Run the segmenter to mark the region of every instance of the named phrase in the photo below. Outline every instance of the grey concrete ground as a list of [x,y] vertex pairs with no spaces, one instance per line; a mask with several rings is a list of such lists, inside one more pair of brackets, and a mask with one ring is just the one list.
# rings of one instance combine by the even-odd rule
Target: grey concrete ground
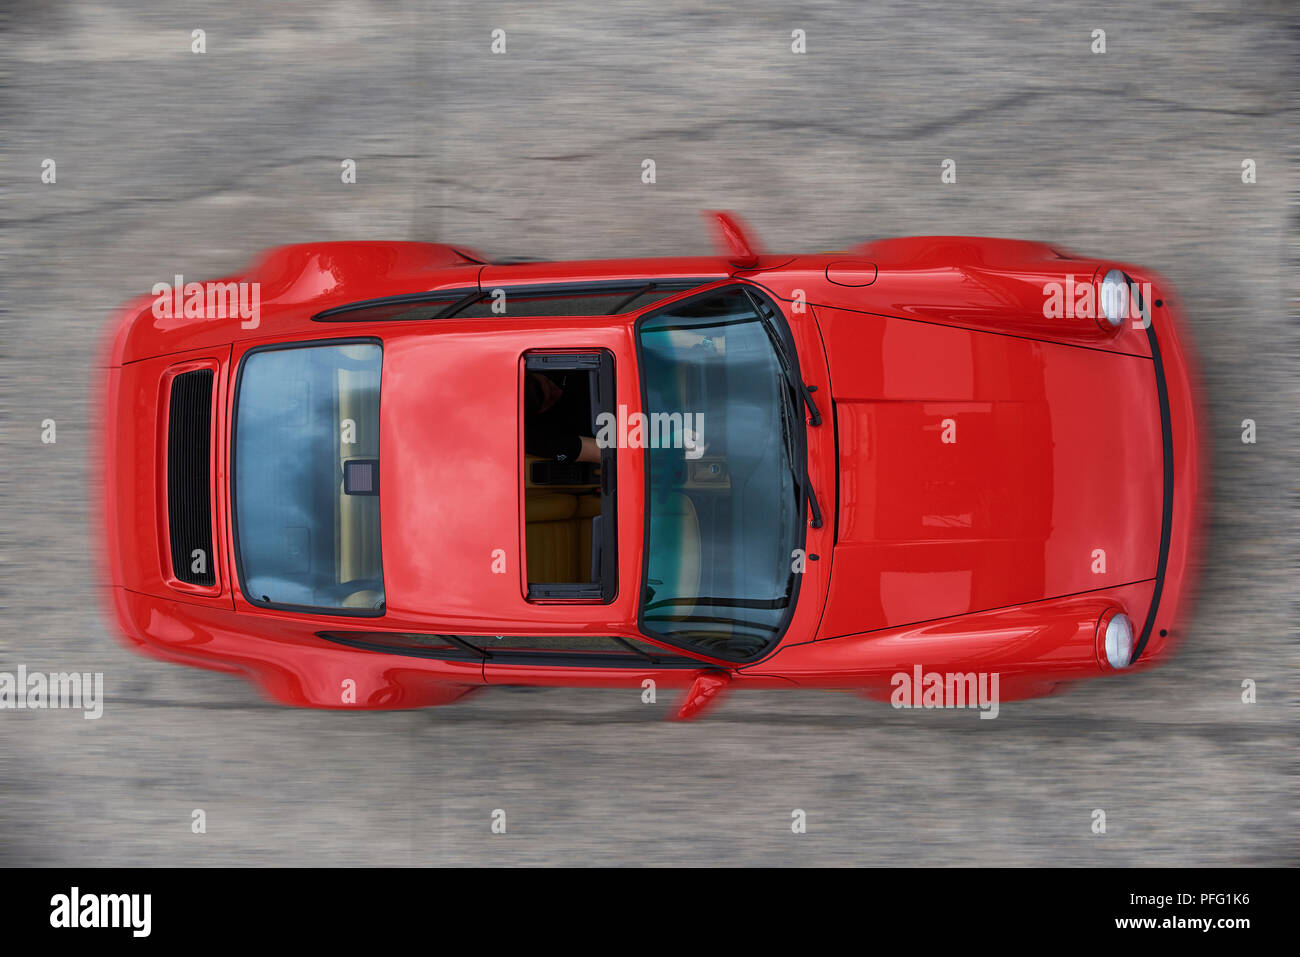
[[[1296,367],[1294,201],[1296,26],[1293,4],[961,2],[686,4],[251,2],[213,4],[37,3],[11,8],[0,41],[0,85],[3,522],[0,669],[105,671],[109,698],[101,721],[66,712],[0,712],[0,861],[9,864],[1275,864],[1296,862]],[[739,210],[777,251],[822,250],[887,235],[962,233],[1049,239],[1159,268],[1179,286],[1202,360],[1213,454],[1213,519],[1199,610],[1185,651],[1165,669],[1003,709],[995,722],[966,713],[900,712],[841,693],[736,694],[704,722],[679,727],[623,692],[498,691],[453,708],[414,713],[319,713],[271,707],[240,680],[137,658],[110,638],[96,598],[86,510],[89,382],[94,344],[111,309],[161,279],[226,275],[267,245],[315,239],[414,238],[469,243],[494,254],[572,257],[706,252],[699,208]],[[508,835],[488,833],[492,809],[507,809]],[[791,808],[809,812],[808,834],[790,833]],[[340,183],[342,159],[357,160],[358,183]],[[40,443],[42,419],[57,420],[57,444]],[[206,810],[207,834],[190,833],[192,809]],[[491,30],[506,30],[506,54],[490,54]],[[1240,442],[1242,419],[1257,421],[1257,444]],[[944,159],[957,161],[957,184],[939,183]],[[1257,681],[1258,703],[1241,703],[1242,679]],[[1090,832],[1092,809],[1106,810],[1108,833]],[[657,184],[640,182],[644,158],[657,161]],[[206,30],[206,54],[191,53],[191,30]],[[794,29],[807,31],[807,54],[790,52]],[[41,184],[43,159],[56,160],[57,183]],[[1257,183],[1242,184],[1244,159],[1256,161]],[[1106,30],[1106,53],[1090,52],[1096,28]]]

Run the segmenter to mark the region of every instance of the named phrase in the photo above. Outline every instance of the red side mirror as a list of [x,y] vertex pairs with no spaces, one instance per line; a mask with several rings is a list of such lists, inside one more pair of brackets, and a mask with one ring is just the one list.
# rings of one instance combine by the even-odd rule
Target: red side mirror
[[724,211],[706,211],[704,215],[713,223],[715,244],[718,248],[721,255],[727,258],[732,265],[742,269],[752,268],[758,264],[761,249],[741,220],[732,214]]
[[691,720],[713,705],[720,698],[721,694],[731,683],[731,678],[726,672],[710,670],[702,672],[694,679],[677,711],[672,715],[672,720],[679,721]]

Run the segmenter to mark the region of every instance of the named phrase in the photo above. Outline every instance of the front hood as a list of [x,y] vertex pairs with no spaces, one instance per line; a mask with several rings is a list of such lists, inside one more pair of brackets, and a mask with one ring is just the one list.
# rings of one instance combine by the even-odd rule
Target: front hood
[[840,471],[837,526],[831,585],[819,637],[832,637],[1052,598],[1155,577],[1160,534],[1162,493],[1161,427],[1155,371],[1149,358],[818,307],[816,311],[830,360]]

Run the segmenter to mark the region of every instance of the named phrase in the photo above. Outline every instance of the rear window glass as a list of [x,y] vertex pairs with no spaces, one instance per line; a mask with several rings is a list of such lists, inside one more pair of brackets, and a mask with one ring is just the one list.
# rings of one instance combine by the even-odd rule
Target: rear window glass
[[380,543],[379,418],[382,350],[378,343],[348,342],[251,351],[242,362],[236,398],[233,474],[236,552],[244,597],[256,604],[310,608],[346,614],[383,614],[384,590]]

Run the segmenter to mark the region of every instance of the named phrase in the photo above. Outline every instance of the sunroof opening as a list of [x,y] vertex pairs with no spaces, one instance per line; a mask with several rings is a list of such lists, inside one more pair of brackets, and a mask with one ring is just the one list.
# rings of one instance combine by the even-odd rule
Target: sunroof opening
[[615,509],[616,447],[602,448],[596,439],[602,414],[614,415],[614,356],[604,349],[584,352],[529,353],[525,358],[520,402],[524,429],[523,457],[525,562],[529,601],[613,601],[617,588]]

